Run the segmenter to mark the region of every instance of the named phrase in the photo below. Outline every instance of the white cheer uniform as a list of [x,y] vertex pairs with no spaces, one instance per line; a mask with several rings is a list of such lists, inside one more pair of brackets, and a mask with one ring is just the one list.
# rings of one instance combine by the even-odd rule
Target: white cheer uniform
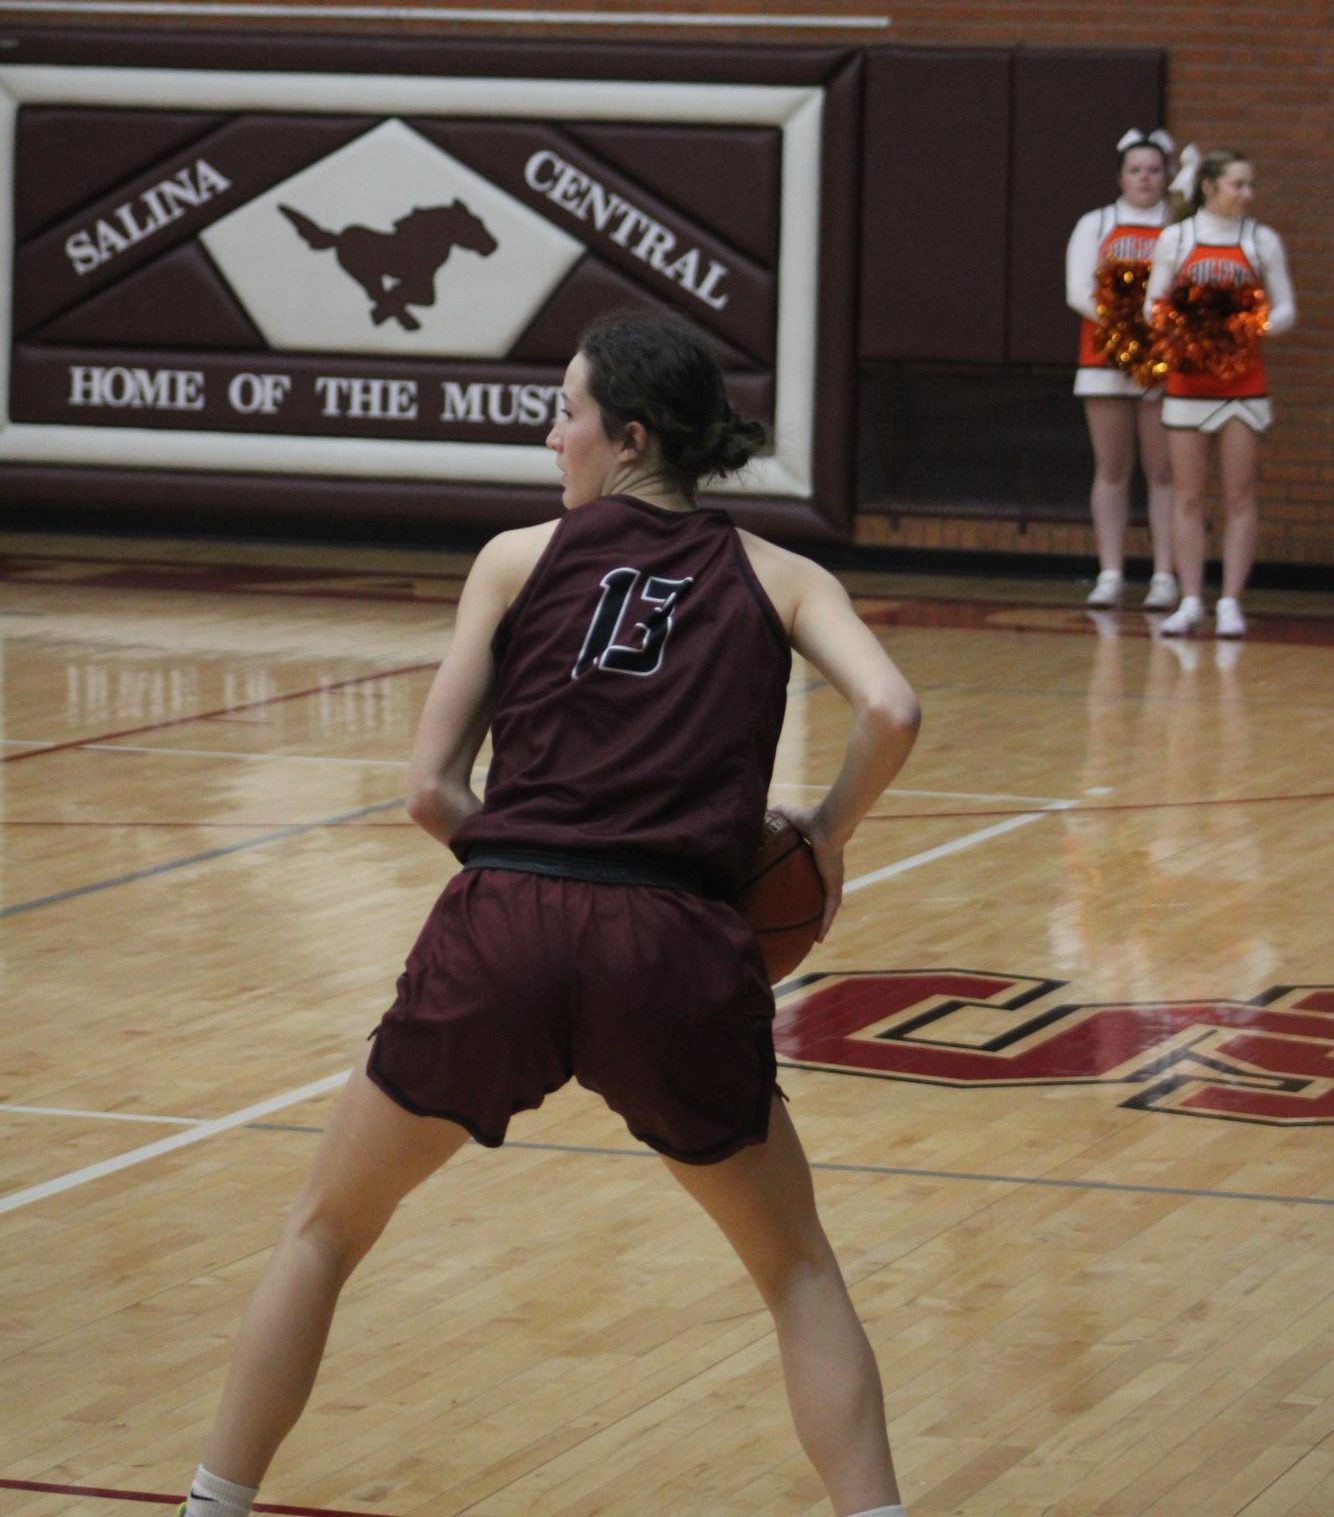
[[1168,214],[1166,200],[1146,209],[1135,208],[1122,197],[1113,204],[1089,212],[1079,218],[1066,249],[1066,302],[1082,318],[1078,366],[1073,391],[1079,397],[1101,396],[1158,399],[1161,393],[1157,388],[1146,391],[1127,374],[1113,366],[1097,347],[1096,338],[1099,316],[1094,302],[1099,268],[1108,261],[1149,263]]

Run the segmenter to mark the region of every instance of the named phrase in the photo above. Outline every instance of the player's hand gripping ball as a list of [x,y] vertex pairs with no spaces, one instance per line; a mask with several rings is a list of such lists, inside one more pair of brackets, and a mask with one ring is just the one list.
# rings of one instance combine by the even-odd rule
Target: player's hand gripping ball
[[772,811],[766,813],[761,841],[737,900],[737,907],[755,932],[772,984],[791,973],[806,956],[815,942],[823,917],[825,892],[812,849],[804,837],[781,815]]

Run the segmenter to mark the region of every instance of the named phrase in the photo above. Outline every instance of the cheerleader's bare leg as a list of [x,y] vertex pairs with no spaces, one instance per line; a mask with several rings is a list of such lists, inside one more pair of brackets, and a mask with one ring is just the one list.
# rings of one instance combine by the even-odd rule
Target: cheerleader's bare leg
[[1240,600],[1254,562],[1258,532],[1257,485],[1259,450],[1259,435],[1243,421],[1232,418],[1218,433],[1221,493],[1224,513],[1222,558],[1223,562],[1223,596]]
[[1173,479],[1166,431],[1161,423],[1161,401],[1144,401],[1137,404],[1138,434],[1141,466],[1146,479],[1148,499],[1148,515],[1152,549],[1154,576],[1173,573],[1175,559],[1173,549]]
[[1205,505],[1209,473],[1210,437],[1190,428],[1171,428],[1167,438],[1173,485],[1173,548],[1182,597],[1202,598],[1206,545]]
[[1084,398],[1085,415],[1094,456],[1094,477],[1090,495],[1090,505],[1100,572],[1123,572],[1124,543],[1129,510],[1130,482],[1135,458],[1136,410],[1143,402],[1129,398],[1096,396]]

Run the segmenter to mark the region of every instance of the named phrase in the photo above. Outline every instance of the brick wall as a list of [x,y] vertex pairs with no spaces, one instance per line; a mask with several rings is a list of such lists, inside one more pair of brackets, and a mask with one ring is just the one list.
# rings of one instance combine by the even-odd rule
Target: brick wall
[[[580,42],[606,38],[678,42],[910,44],[1106,48],[1155,46],[1169,53],[1167,126],[1179,140],[1234,147],[1251,154],[1257,173],[1256,213],[1284,237],[1298,298],[1299,326],[1273,345],[1266,356],[1278,420],[1263,447],[1260,557],[1266,561],[1334,565],[1334,460],[1330,361],[1334,316],[1330,271],[1334,242],[1334,150],[1330,137],[1330,36],[1324,0],[1279,0],[1260,11],[1243,0],[1217,0],[1209,7],[1172,0],[1122,0],[1104,7],[1024,3],[1019,0],[893,0],[658,0],[642,5],[581,0],[545,0],[546,11],[608,12],[608,25],[505,23],[505,11],[531,11],[541,0],[489,5],[483,24],[446,17],[450,0],[417,0],[423,17],[404,20],[405,0],[380,0],[398,14],[378,22],[338,21],[339,0],[311,7],[310,19],[216,18],[105,16],[77,11],[30,13],[0,4],[0,24],[206,27],[238,26],[317,31],[364,29],[459,35],[563,35]],[[880,517],[862,523],[863,541],[1041,553],[1091,552],[1091,533],[1069,524],[1032,522],[1023,528],[1008,523]],[[610,15],[668,11],[680,16],[767,18],[763,26],[617,26]],[[834,22],[889,16],[890,28],[796,25],[816,15]]]
[[[1334,153],[1329,132],[1331,86],[1329,12],[1316,0],[1283,0],[1263,10],[1232,0],[1210,6],[1121,0],[1115,6],[1074,8],[984,0],[954,5],[898,0],[887,10],[895,43],[1108,47],[1152,44],[1169,52],[1167,125],[1179,142],[1234,147],[1253,156],[1257,177],[1256,215],[1281,232],[1298,298],[1299,326],[1269,347],[1266,360],[1278,420],[1263,447],[1260,556],[1271,562],[1334,563],[1334,452],[1331,446],[1331,358],[1334,312],[1330,273],[1334,243]],[[972,528],[965,523],[910,522],[906,518],[897,532],[881,521],[862,534],[877,540],[971,546],[1047,552],[1082,551],[1070,527],[1033,523],[1026,532]],[[832,0],[822,8],[832,15],[864,14],[879,8]]]

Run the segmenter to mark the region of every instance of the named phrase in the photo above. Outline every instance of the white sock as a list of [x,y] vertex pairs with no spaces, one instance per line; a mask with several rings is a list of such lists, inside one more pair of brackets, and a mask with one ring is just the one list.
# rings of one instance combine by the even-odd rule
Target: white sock
[[258,1493],[258,1487],[248,1487],[232,1483],[212,1474],[200,1464],[192,1482],[185,1509],[186,1517],[250,1517],[253,1503]]
[[883,1506],[856,1514],[850,1514],[850,1517],[906,1517],[906,1508],[902,1505],[894,1505],[890,1506]]

